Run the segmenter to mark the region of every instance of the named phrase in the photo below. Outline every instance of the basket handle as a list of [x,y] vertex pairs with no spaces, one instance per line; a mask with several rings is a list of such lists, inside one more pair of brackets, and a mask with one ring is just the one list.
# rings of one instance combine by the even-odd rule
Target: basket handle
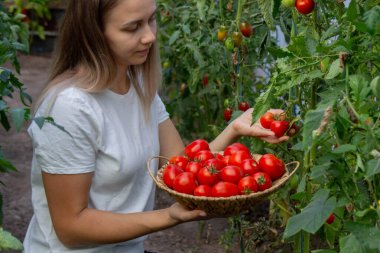
[[154,156],[147,160],[147,166],[148,172],[151,177],[158,186],[159,184],[159,183],[153,173],[150,167],[150,162],[154,159],[164,159],[168,161],[170,160],[166,157],[162,156]]
[[[285,163],[286,170],[290,173],[288,177],[290,177],[296,172],[300,165],[300,162],[298,161],[294,161],[290,162],[286,164]],[[295,164],[295,166],[290,172],[288,166],[291,165],[292,165]]]

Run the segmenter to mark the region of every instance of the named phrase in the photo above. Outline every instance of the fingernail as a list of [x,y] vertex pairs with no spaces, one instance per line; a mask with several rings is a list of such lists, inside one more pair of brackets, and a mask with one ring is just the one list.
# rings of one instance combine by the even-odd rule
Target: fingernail
[[204,217],[208,215],[204,212],[200,212],[199,215],[200,216]]

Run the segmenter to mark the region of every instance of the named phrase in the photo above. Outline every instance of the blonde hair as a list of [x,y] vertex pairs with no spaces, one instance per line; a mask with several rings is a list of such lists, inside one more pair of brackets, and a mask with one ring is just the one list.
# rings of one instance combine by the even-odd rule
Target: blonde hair
[[[110,10],[116,7],[118,0],[69,0],[62,23],[54,54],[54,59],[51,72],[46,85],[36,103],[34,108],[38,109],[44,99],[51,90],[58,87],[54,92],[57,93],[70,85],[79,87],[88,92],[99,92],[107,89],[114,79],[116,75],[116,64],[103,32],[105,19]],[[140,65],[133,65],[129,67],[128,74],[129,78],[137,93],[143,106],[146,118],[149,118],[150,107],[158,88],[161,84],[161,69],[158,43],[154,41],[146,61]]]

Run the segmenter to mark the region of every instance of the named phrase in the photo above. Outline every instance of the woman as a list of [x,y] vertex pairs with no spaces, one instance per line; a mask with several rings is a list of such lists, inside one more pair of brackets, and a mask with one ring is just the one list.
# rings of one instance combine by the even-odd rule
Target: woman
[[[34,122],[29,129],[34,149],[32,168],[32,198],[34,213],[24,243],[25,252],[144,252],[143,242],[147,234],[173,226],[179,223],[207,218],[207,214],[201,210],[188,210],[177,203],[165,209],[153,210],[155,185],[149,176],[145,164],[148,158],[157,155],[169,157],[178,154],[184,149],[184,145],[157,93],[157,88],[160,78],[160,63],[156,39],[155,0],[71,0],[68,4],[62,26],[51,77],[37,104],[36,116],[52,116],[56,123],[64,127],[64,131],[50,124],[45,124],[41,130]],[[226,128],[210,145],[212,150],[222,150],[240,136],[245,135],[255,136],[272,143],[285,141],[288,137],[276,138],[273,132],[262,128],[256,124],[251,127],[251,111],[247,111]],[[159,168],[156,162],[152,167]]]

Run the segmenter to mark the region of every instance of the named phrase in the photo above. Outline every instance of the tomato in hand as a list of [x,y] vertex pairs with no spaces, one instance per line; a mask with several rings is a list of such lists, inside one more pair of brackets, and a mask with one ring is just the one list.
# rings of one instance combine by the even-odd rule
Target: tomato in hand
[[270,177],[267,173],[263,172],[259,172],[255,173],[251,176],[254,178],[258,185],[259,190],[262,191],[263,191],[270,188],[272,185],[272,181]]
[[306,15],[310,13],[314,10],[315,4],[313,0],[296,0],[296,1],[295,5],[298,12],[304,15]]
[[271,124],[274,120],[274,114],[270,112],[267,112],[263,114],[260,118],[260,124],[261,124],[263,128],[270,129]]
[[173,182],[176,177],[177,176],[182,173],[184,172],[178,165],[172,164],[168,164],[165,168],[163,172],[162,177],[164,182],[168,187],[173,188]]
[[255,160],[250,158],[251,159],[246,159],[242,162],[240,167],[242,168],[244,176],[245,175],[251,175],[255,173],[260,171],[257,162]]
[[270,130],[274,132],[277,137],[282,137],[287,131],[289,127],[289,122],[285,120],[283,121],[277,120],[272,121],[272,122],[270,126]]
[[326,222],[328,224],[332,224],[333,223],[335,219],[335,215],[333,213],[331,214],[330,215],[327,219]]
[[222,26],[224,25],[220,26],[217,33],[217,37],[218,41],[222,41],[221,42],[225,40],[227,36],[227,30],[226,26]]
[[219,177],[222,181],[227,182],[235,183],[236,184],[243,176],[243,172],[241,168],[237,166],[229,165],[225,167],[219,172]]
[[215,158],[213,154],[210,150],[202,150],[198,152],[197,152],[193,159],[196,161],[200,162],[203,165],[204,162],[210,159]]
[[190,172],[184,172],[176,176],[176,177],[173,182],[173,189],[178,192],[188,194],[193,194],[195,189],[197,186],[196,178],[194,174]]
[[247,111],[250,107],[249,103],[244,101],[243,102],[239,102],[238,107],[240,111]]
[[208,185],[201,185],[197,186],[194,190],[194,195],[197,196],[211,197],[212,195],[211,190],[212,192],[212,188]]
[[249,154],[250,154],[250,151],[248,147],[241,143],[237,142],[236,142],[232,144],[231,144],[225,148],[223,153],[225,157],[226,156],[229,156],[239,151],[244,151]]
[[248,38],[249,37],[252,35],[253,31],[253,29],[251,25],[247,22],[242,22],[240,25],[240,31],[243,35],[243,36]]
[[264,154],[259,160],[258,164],[261,171],[267,173],[273,181],[281,177],[285,172],[285,165],[283,161],[272,154]]
[[239,194],[238,186],[235,184],[228,182],[217,182],[212,188],[212,196],[215,197],[227,197],[234,196]]
[[239,180],[238,185],[239,193],[242,195],[246,195],[251,193],[256,192],[259,190],[259,187],[255,179],[251,176],[246,176]]
[[184,151],[186,155],[189,159],[194,159],[195,155],[200,151],[203,150],[210,150],[210,148],[208,142],[202,139],[197,139],[189,144],[185,147]]
[[219,177],[218,174],[220,172],[216,170],[211,168],[204,167],[202,168],[201,168],[197,175],[197,179],[200,184],[212,186],[218,182],[219,181]]
[[229,162],[228,160],[228,165],[233,165],[241,167],[244,160],[252,158],[250,154],[245,151],[240,150],[230,155]]
[[228,107],[228,109],[227,107],[224,111],[224,118],[226,122],[227,120],[227,122],[231,120],[233,111],[232,109]]
[[194,161],[189,161],[185,169],[186,170],[184,171],[191,172],[195,175],[197,175],[199,171],[203,166],[202,167],[201,163]]
[[180,156],[172,156],[169,160],[169,164],[175,164],[179,166],[182,170],[186,170],[185,169],[188,163],[188,159],[186,157]]

